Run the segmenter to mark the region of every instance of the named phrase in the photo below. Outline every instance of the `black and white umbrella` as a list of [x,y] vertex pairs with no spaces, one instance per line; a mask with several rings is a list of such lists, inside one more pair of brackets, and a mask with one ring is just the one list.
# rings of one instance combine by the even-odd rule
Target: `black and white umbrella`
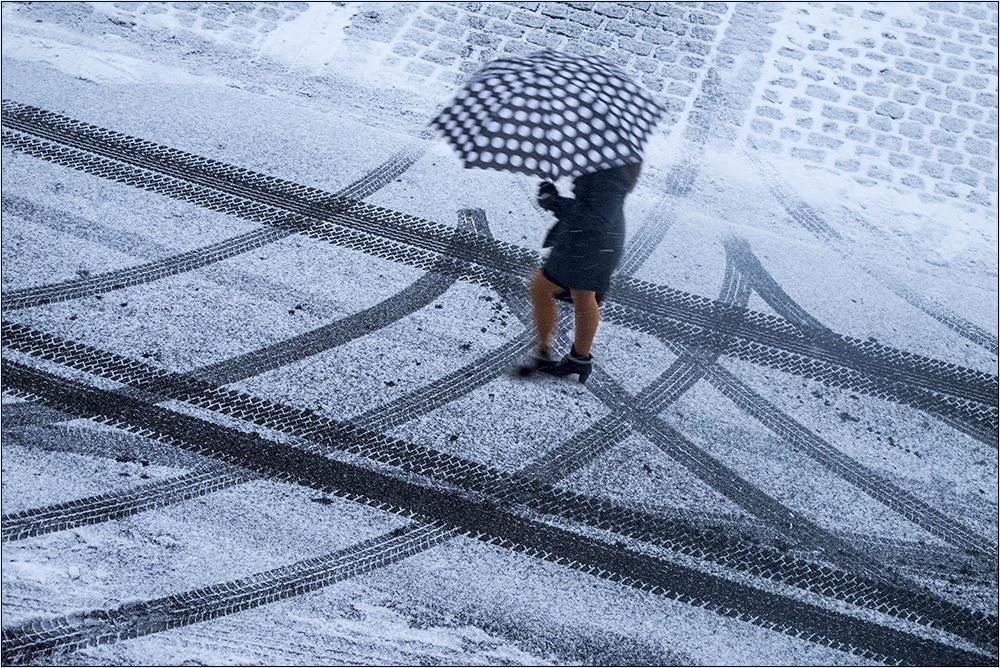
[[547,50],[525,57],[492,61],[478,71],[431,124],[442,132],[467,167],[526,173],[555,181],[562,176],[575,176],[641,160],[643,146],[664,110],[647,92],[611,63],[599,56],[571,56]]

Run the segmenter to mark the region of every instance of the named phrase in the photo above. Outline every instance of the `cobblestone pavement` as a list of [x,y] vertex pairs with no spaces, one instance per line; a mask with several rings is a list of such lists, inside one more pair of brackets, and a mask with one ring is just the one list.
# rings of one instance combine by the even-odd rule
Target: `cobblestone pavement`
[[[748,127],[755,147],[849,174],[862,184],[887,183],[932,197],[954,198],[985,207],[997,207],[997,177],[997,4],[954,2],[867,6],[856,3],[794,3],[790,4],[597,2],[442,3],[370,3],[362,4],[346,31],[351,40],[385,43],[389,49],[380,64],[415,77],[456,86],[488,60],[550,48],[573,53],[597,53],[617,63],[659,96],[670,112],[663,126],[691,125],[687,137],[698,140],[707,124],[698,95],[722,97],[712,112],[726,115],[730,124]],[[237,46],[256,47],[283,22],[292,20],[309,6],[305,3],[182,3],[111,3],[118,21],[191,28]],[[773,27],[784,13],[796,15],[785,35]]]
[[[998,204],[998,3],[488,2],[4,3],[3,203],[3,664],[255,664],[997,665],[997,448],[996,219]],[[540,259],[533,240],[548,226],[526,178],[464,169],[425,129],[437,106],[486,61],[543,49],[604,55],[641,82],[667,107],[629,210],[629,242],[602,313],[598,363],[588,384],[513,377],[514,364],[530,347],[531,317],[523,286]],[[912,210],[916,202],[935,214],[994,224],[957,231],[953,249],[932,247],[954,230]]]

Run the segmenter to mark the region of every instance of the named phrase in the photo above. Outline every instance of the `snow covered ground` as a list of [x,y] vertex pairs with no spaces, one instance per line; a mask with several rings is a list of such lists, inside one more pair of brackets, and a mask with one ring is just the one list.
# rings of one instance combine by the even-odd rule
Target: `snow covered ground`
[[[598,665],[836,665],[997,661],[997,3],[249,3],[4,3],[3,11],[3,662],[66,665]],[[533,202],[537,182],[520,175],[468,170],[425,127],[477,61],[552,45],[620,58],[672,110],[648,145],[642,181],[627,203],[629,246],[594,348],[600,370],[585,386],[558,379],[518,380],[507,374],[531,331],[513,249],[537,250],[551,221]],[[388,213],[353,238],[330,223],[268,237],[224,258],[207,250],[272,229],[290,193],[307,198],[343,193]],[[26,106],[173,149],[174,154],[91,139],[86,128],[44,136]],[[201,263],[103,290],[95,282],[186,253]],[[722,300],[747,306],[749,325],[698,319]],[[365,429],[358,448],[326,447],[319,424],[342,436],[347,424]],[[314,451],[357,478],[337,478],[314,459],[281,459],[282,448]],[[229,177],[242,189],[229,210],[205,194]],[[456,226],[489,238],[462,252],[445,244]],[[28,289],[74,282],[76,298],[40,299]],[[896,597],[923,621],[886,613],[879,596]],[[839,576],[876,584],[855,600]],[[74,524],[68,504],[80,500],[92,519]],[[172,388],[181,376],[202,384],[191,395]],[[455,271],[426,250],[438,238]],[[512,262],[507,282],[481,267]],[[232,176],[228,165],[282,182]],[[97,521],[114,502],[134,510]],[[690,343],[715,327],[715,347]],[[390,236],[395,224],[411,227],[412,239]],[[541,480],[527,498],[516,482]],[[835,339],[807,337],[815,323]],[[54,336],[80,345],[55,352]],[[192,165],[178,151],[217,162]],[[626,301],[634,288],[649,304]]]

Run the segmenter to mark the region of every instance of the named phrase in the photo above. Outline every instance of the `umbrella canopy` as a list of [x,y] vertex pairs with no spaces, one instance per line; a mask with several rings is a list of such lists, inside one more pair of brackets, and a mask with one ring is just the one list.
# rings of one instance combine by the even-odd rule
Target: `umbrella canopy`
[[641,160],[643,145],[664,110],[647,92],[611,63],[598,56],[571,56],[548,50],[525,57],[492,61],[478,71],[431,124],[442,132],[468,168],[481,168],[525,173],[553,180],[566,176],[575,176]]

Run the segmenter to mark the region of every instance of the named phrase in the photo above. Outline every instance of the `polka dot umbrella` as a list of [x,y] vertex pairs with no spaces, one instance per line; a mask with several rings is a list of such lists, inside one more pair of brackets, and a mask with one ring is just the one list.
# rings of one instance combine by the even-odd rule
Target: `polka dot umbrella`
[[456,150],[466,167],[526,173],[553,181],[565,176],[575,176],[641,160],[642,147],[664,110],[647,92],[611,63],[599,56],[570,56],[546,49],[526,57],[497,60],[487,64],[475,74],[450,103],[431,123]]

